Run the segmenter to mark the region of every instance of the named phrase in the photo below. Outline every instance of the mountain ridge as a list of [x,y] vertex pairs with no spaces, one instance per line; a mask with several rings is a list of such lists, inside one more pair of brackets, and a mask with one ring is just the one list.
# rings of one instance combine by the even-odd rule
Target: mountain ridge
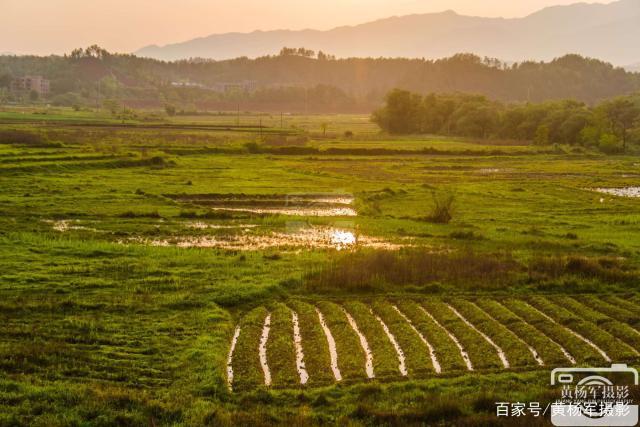
[[520,18],[490,18],[461,15],[451,10],[434,13],[393,16],[355,25],[340,26],[327,30],[258,30],[246,33],[236,32],[209,35],[162,46],[150,45],[136,51],[136,55],[165,60],[174,60],[198,57],[220,60],[244,56],[255,57],[278,53],[283,46],[300,47],[327,52],[340,57],[405,57],[434,59],[449,56],[458,52],[469,52],[510,61],[535,60],[549,60],[567,53],[573,53],[600,58],[620,66],[636,62],[640,53],[634,41],[640,39],[640,26],[634,23],[640,22],[640,2],[636,0],[619,0],[611,3],[577,3],[565,6],[551,6]]

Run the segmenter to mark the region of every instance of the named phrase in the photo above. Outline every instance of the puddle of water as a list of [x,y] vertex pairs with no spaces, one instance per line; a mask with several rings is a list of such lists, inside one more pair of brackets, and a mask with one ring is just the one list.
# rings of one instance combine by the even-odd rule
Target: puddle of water
[[496,351],[505,369],[510,367],[509,362],[502,348],[497,345],[492,339],[481,331],[453,307],[447,303],[447,307],[468,326],[484,338]]
[[353,217],[357,216],[355,209],[347,207],[333,208],[309,207],[305,207],[289,208],[285,207],[281,208],[255,208],[249,207],[241,208],[219,207],[211,207],[212,210],[220,211],[243,212],[247,212],[259,214],[264,214],[294,216],[332,217],[344,216]]
[[396,351],[399,362],[399,370],[402,376],[408,376],[408,371],[406,367],[406,362],[404,353],[397,341],[395,337],[391,332],[386,324],[380,317],[375,314],[371,308],[370,309],[371,313],[381,325],[386,335]]
[[429,350],[431,360],[436,374],[440,374],[442,371],[441,366],[438,361],[435,352],[435,350],[420,331],[417,329],[413,323],[397,306],[394,305],[392,306],[395,310],[409,325],[418,336],[422,342],[426,345]]
[[341,373],[338,366],[338,357],[337,353],[336,344],[332,334],[330,330],[327,325],[323,315],[317,307],[316,310],[320,323],[326,337],[328,344],[330,355],[330,360],[331,368],[335,377],[336,381],[341,381],[342,379]]
[[502,170],[501,169],[495,168],[484,168],[478,170],[478,173],[483,174],[493,174],[498,173]]
[[232,364],[232,360],[235,349],[241,330],[240,326],[237,326],[234,333],[231,344],[227,360],[227,380],[229,389],[232,390],[233,381],[234,375]]
[[226,225],[214,224],[210,224],[203,222],[198,221],[196,222],[192,222],[186,223],[186,227],[196,229],[249,229],[256,228],[260,226],[259,224],[234,224]]
[[307,383],[309,376],[305,366],[303,349],[302,344],[302,339],[299,326],[298,317],[296,312],[292,311],[293,334],[294,340],[294,344],[296,352],[296,365],[300,378],[300,383],[303,385]]
[[365,337],[359,329],[355,320],[343,307],[343,312],[344,312],[351,327],[358,336],[360,341],[361,346],[365,353],[365,370],[368,378],[374,378],[375,376],[373,366],[373,357],[372,352]]
[[48,220],[44,220],[44,222],[52,224],[52,228],[56,231],[60,232],[77,231],[83,231],[100,232],[97,229],[80,225],[76,225],[80,222],[77,220],[60,220],[56,221]]
[[271,375],[267,360],[267,353],[266,346],[268,339],[270,330],[270,326],[271,314],[268,314],[264,322],[262,333],[259,345],[259,356],[260,362],[264,375],[264,383],[266,386],[270,386],[272,382]]
[[625,187],[623,188],[596,188],[593,190],[600,193],[607,194],[621,197],[636,198],[640,198],[640,187]]
[[141,238],[130,239],[130,242],[148,244],[154,246],[175,246],[183,248],[197,247],[202,248],[216,248],[232,250],[261,250],[275,248],[294,248],[346,250],[361,247],[394,250],[398,250],[409,245],[389,242],[379,238],[361,235],[349,230],[330,227],[303,227],[290,232],[273,232],[264,235],[250,234],[237,234],[222,236],[180,236],[172,239],[148,240]]
[[254,195],[230,194],[173,195],[167,196],[177,201],[195,204],[218,211],[245,212],[260,214],[277,214],[291,216],[358,216],[356,211],[352,206],[355,199],[351,195],[324,193],[311,193],[309,194],[260,194]]

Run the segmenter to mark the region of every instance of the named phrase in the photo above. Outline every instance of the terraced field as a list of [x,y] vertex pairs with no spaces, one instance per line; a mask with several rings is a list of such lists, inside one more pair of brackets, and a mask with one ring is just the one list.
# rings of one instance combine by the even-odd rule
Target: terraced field
[[534,296],[526,298],[417,298],[328,301],[293,300],[254,309],[240,320],[231,342],[227,369],[229,387],[236,392],[248,391],[260,386],[279,388],[314,387],[340,382],[352,383],[375,379],[387,381],[478,373],[506,370],[520,371],[576,365],[589,366],[605,366],[613,362],[632,362],[640,360],[640,334],[637,314],[639,310],[629,303],[620,309],[618,297],[589,295],[572,297]]

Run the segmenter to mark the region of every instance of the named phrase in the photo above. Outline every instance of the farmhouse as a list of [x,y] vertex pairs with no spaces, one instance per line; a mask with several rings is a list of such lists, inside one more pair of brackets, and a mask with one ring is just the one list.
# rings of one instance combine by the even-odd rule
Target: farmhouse
[[15,92],[28,91],[34,91],[41,95],[45,95],[49,94],[50,88],[50,81],[46,79],[41,76],[26,76],[22,77],[16,78],[11,82],[11,90]]

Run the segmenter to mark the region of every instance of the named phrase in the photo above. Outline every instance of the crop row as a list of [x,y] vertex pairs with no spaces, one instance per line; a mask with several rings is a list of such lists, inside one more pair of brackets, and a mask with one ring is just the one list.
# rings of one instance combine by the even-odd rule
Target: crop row
[[375,299],[366,301],[348,300],[340,302],[295,300],[257,308],[246,314],[232,333],[227,370],[229,386],[235,390],[249,390],[261,385],[285,388],[327,385],[339,381],[356,382],[374,379],[388,381],[405,377],[415,378],[509,369],[549,369],[570,365],[599,366],[615,362],[627,362],[640,359],[640,333],[637,328],[640,312],[632,303],[622,304],[613,297],[602,299],[596,296],[574,297],[564,296],[559,300],[549,297],[533,296],[528,298]]

